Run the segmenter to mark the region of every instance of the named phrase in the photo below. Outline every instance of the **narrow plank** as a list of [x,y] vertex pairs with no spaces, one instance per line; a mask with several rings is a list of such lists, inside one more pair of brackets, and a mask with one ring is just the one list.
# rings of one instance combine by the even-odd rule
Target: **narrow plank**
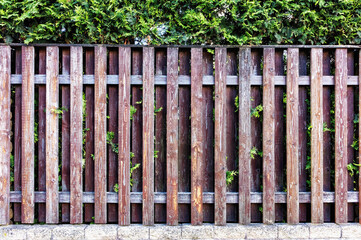
[[82,114],[83,90],[82,77],[83,73],[82,69],[83,63],[83,47],[73,46],[70,49],[70,73],[71,81],[70,92],[71,90],[70,99],[70,139],[70,210],[70,224],[81,224],[83,221],[83,210],[82,197],[83,199],[82,182],[82,144],[83,112]]
[[[61,190],[65,192],[70,191],[70,86],[62,85],[61,88],[62,102],[61,105],[64,110],[63,111],[61,122],[61,132],[62,130],[61,137],[62,153],[61,165],[62,169],[61,171],[62,177],[62,181]],[[70,75],[70,48],[62,48],[62,75]],[[61,204],[61,212],[62,216],[61,219],[63,223],[70,223],[70,204]]]
[[[84,191],[94,191],[94,158],[93,160],[94,152],[94,86],[85,85],[85,90],[86,110],[85,117],[85,129],[86,127],[85,135],[86,133],[85,142],[85,162]],[[85,75],[94,75],[94,48],[85,48]],[[94,212],[94,204],[84,204],[84,221],[87,223],[93,222]]]
[[[14,143],[14,191],[21,191],[21,153],[22,149],[21,144],[22,140],[21,135],[22,137],[22,131],[21,127],[22,123],[22,119],[21,115],[22,109],[22,89],[21,85],[15,85],[15,110]],[[21,74],[22,70],[22,48],[16,48],[15,57],[15,74]],[[13,217],[14,222],[21,222],[21,204],[15,202],[14,207],[14,219]]]
[[[37,169],[37,173],[38,191],[46,191],[46,84],[42,85],[37,85],[38,91],[38,107],[37,111],[38,121],[38,133],[37,154],[38,152],[37,159],[38,165]],[[39,74],[44,74],[46,79],[46,49],[47,48],[43,47],[38,49],[38,70]],[[37,218],[39,222],[44,223],[46,222],[46,204],[40,203],[36,206],[38,210],[38,216]]]
[[107,48],[103,46],[95,46],[95,81],[94,92],[95,97],[94,101],[95,105],[94,122],[94,142],[96,143],[94,159],[94,169],[95,203],[94,207],[95,211],[94,222],[100,224],[105,224],[107,221],[107,203],[106,199],[107,185],[107,168],[106,170],[107,162],[106,123],[107,115],[106,111],[107,107],[107,88],[106,84],[107,54]]
[[251,160],[250,156],[251,148],[251,118],[250,114],[251,102],[251,87],[250,83],[251,69],[251,48],[240,48],[239,57],[239,127],[239,224],[247,224],[251,223]]
[[58,183],[58,166],[59,162],[58,155],[59,121],[59,117],[56,111],[59,107],[59,85],[58,81],[59,69],[59,48],[55,46],[46,48],[46,74],[47,78],[46,91],[46,146],[46,154],[46,223],[56,224],[59,220],[59,199],[58,192],[59,188]]
[[[118,142],[118,107],[119,105],[118,100],[119,86],[108,86],[108,131],[113,132],[114,136],[113,142],[116,143]],[[118,157],[117,153],[113,151],[111,146],[108,144],[108,188],[107,192],[114,192],[114,187],[116,183],[120,186],[118,182]],[[109,75],[117,75],[119,71],[119,67],[118,63],[119,59],[118,52],[117,48],[108,48],[109,54],[109,63],[108,67]],[[118,220],[118,206],[115,204],[108,204],[108,209],[107,214],[109,223],[116,223]]]
[[312,127],[311,132],[311,192],[312,195],[311,200],[311,223],[323,223],[324,219],[323,214],[323,144],[323,120],[322,116],[323,98],[322,89],[323,91],[322,82],[322,49],[313,48],[311,51],[311,77],[312,81],[311,90],[311,123]]
[[299,116],[298,112],[299,94],[298,82],[299,70],[299,48],[289,48],[287,54],[288,54],[287,61],[287,120],[287,158],[287,222],[290,224],[299,224],[299,137],[297,133],[299,128],[299,124],[298,120]]
[[[179,134],[178,165],[179,169],[178,180],[178,192],[191,192],[191,177],[190,173],[191,165],[190,161],[191,149],[191,122],[190,118],[191,114],[191,91],[190,86],[179,86]],[[179,75],[183,75],[190,76],[190,49],[179,49]],[[191,212],[189,204],[179,204],[179,222],[181,223],[185,222],[189,223],[191,219]]]
[[336,68],[335,73],[335,139],[335,222],[339,224],[342,223],[347,223],[347,178],[348,174],[347,167],[347,119],[347,49],[336,49],[335,60],[335,64]]
[[178,132],[179,128],[178,121],[179,120],[178,113],[178,85],[177,81],[178,75],[178,48],[167,48],[167,117],[167,134],[166,132],[167,138],[167,184],[167,224],[173,226],[178,225],[178,219],[179,215],[178,210]]
[[11,128],[11,90],[10,86],[11,64],[11,50],[10,46],[0,46],[0,77],[1,81],[0,88],[0,110],[1,114],[0,117],[0,152],[1,150],[0,159],[0,195],[2,196],[0,199],[0,225],[5,225],[9,224],[10,220],[10,166],[11,144],[10,136]]
[[149,226],[150,225],[154,225],[154,49],[153,47],[143,48],[143,83],[144,81],[143,90],[143,225]]
[[119,50],[119,110],[118,115],[119,113],[119,126],[118,130],[119,140],[118,171],[119,186],[119,190],[118,194],[119,198],[119,215],[118,213],[119,221],[119,225],[130,225],[130,173],[129,169],[130,165],[130,85],[131,51],[131,47],[120,47]]
[[225,116],[226,104],[226,74],[227,48],[216,48],[215,51],[215,149],[215,162],[214,166],[215,176],[215,225],[223,226],[226,225],[226,131],[225,133],[226,127],[225,128],[226,120]]
[[[359,84],[361,84],[361,51],[359,51],[359,60],[358,58],[359,68],[358,70],[359,76],[358,75],[359,80]],[[361,141],[359,141],[359,150],[358,155],[360,167],[359,165],[359,172],[361,172]],[[361,179],[360,176],[358,181],[359,193],[359,199],[361,199],[361,190],[360,192],[361,186]],[[359,121],[358,132],[359,138],[361,135],[361,121]],[[361,98],[359,98],[359,113],[361,113]],[[359,86],[359,96],[361,96],[361,89]],[[361,211],[361,204],[359,204],[359,214]],[[361,223],[361,219],[359,216],[359,223]]]
[[[167,101],[167,97],[166,86],[155,86],[155,100],[156,98],[155,106],[159,111],[155,113],[155,150],[157,154],[155,154],[155,173],[155,183],[154,181],[155,189],[154,187],[155,192],[166,192],[166,167],[167,169],[166,160],[166,123]],[[159,49],[155,52],[155,75],[167,75],[167,53],[165,48]],[[155,204],[155,223],[166,223],[166,205],[162,204]]]
[[273,224],[275,221],[275,175],[274,177],[275,169],[275,115],[275,91],[274,87],[275,65],[275,48],[264,48],[264,64],[263,75],[264,79],[263,86],[263,108],[264,106],[263,115],[263,223],[268,224]]
[[200,111],[202,103],[202,54],[203,49],[199,48],[192,48],[191,51],[191,86],[192,84],[191,93],[191,161],[191,221],[192,225],[201,225],[203,221],[203,204],[202,195],[203,191],[202,187],[203,175],[202,169],[203,153],[203,148],[202,144],[203,138],[201,128],[202,130],[202,114],[200,114]]
[[34,47],[30,46],[22,46],[22,74],[23,78],[22,89],[22,147],[22,174],[21,172],[22,178],[22,223],[27,223],[32,224],[34,221],[34,103],[34,54]]

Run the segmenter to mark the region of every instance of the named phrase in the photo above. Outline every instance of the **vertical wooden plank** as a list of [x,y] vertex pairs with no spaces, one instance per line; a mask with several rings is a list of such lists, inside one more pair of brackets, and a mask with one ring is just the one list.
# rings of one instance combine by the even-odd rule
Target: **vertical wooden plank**
[[299,153],[299,137],[297,133],[299,127],[298,116],[299,87],[298,89],[299,66],[299,48],[288,48],[287,67],[287,116],[287,154],[287,222],[290,224],[299,224]]
[[[361,95],[361,59],[361,49],[359,52],[359,57],[358,61],[359,65],[358,74],[359,74],[358,78],[359,82],[359,95],[360,97]],[[361,164],[361,145],[361,141],[359,141],[359,153],[358,151],[359,164]],[[358,181],[359,189],[359,199],[361,199],[361,193],[360,188],[361,190],[361,178],[360,176]],[[359,138],[361,135],[361,121],[359,121],[358,131]],[[359,114],[361,113],[361,99],[359,96]],[[359,214],[361,211],[361,204],[359,204]],[[361,165],[359,167],[359,172],[361,172]],[[361,223],[361,219],[359,216],[359,223]]]
[[251,73],[251,48],[240,48],[239,57],[239,224],[249,224],[251,221],[251,160],[250,156],[251,146],[251,118],[250,114],[251,104],[251,85],[250,81]]
[[119,123],[119,149],[118,168],[119,190],[118,194],[119,198],[119,225],[130,225],[130,154],[130,79],[131,57],[131,47],[120,47],[119,50],[119,119],[118,117]]
[[95,212],[94,221],[95,223],[104,224],[107,222],[107,180],[106,178],[107,174],[106,170],[107,160],[106,156],[107,152],[106,137],[106,120],[107,112],[106,114],[107,105],[106,101],[107,89],[106,75],[107,75],[106,69],[107,65],[107,48],[103,46],[95,46],[95,88],[94,86],[95,97],[94,104],[95,102],[94,127],[95,133],[94,138],[95,146],[94,170],[95,184]]
[[192,48],[191,51],[191,120],[191,187],[191,221],[192,225],[201,225],[203,221],[203,211],[202,207],[203,205],[202,174],[203,148],[202,143],[203,139],[202,132],[202,115],[200,109],[202,106],[202,84],[203,80],[202,67],[202,48]]
[[[94,153],[94,85],[86,85],[85,88],[86,111],[85,118],[85,126],[86,130],[85,132],[86,136],[85,145],[85,165],[84,188],[85,192],[94,192],[94,161],[93,157]],[[94,48],[86,48],[85,51],[85,75],[94,75]],[[88,223],[93,222],[94,212],[94,204],[84,204],[84,221]]]
[[[15,131],[14,138],[14,191],[21,191],[21,177],[22,179],[21,170],[21,153],[22,149],[21,144],[22,140],[21,135],[22,137],[22,119],[21,115],[22,109],[22,89],[21,85],[15,85],[15,120],[14,133]],[[15,67],[15,74],[22,74],[22,48],[16,48]],[[14,203],[14,222],[21,222],[21,203]]]
[[[159,86],[159,85],[155,87],[155,100],[156,98],[155,108],[159,110],[155,113],[155,152],[156,150],[155,159],[155,192],[166,192],[166,168],[167,170],[166,161],[166,123],[167,101],[166,86]],[[155,75],[166,75],[167,61],[167,56],[166,49],[158,49],[155,53]],[[166,204],[155,204],[155,223],[162,223],[166,222]]]
[[274,79],[275,73],[275,48],[264,48],[264,55],[263,84],[263,103],[264,107],[263,122],[263,223],[268,224],[273,224],[275,221],[275,178],[274,174],[275,166],[274,168],[275,162],[275,115],[274,117],[275,111]]
[[323,88],[322,77],[323,76],[322,69],[322,49],[318,48],[313,48],[311,51],[311,123],[312,127],[311,132],[311,198],[311,223],[323,223],[324,220],[323,215],[323,122],[322,111],[323,103],[322,92]]
[[[46,191],[46,85],[41,85],[37,85],[38,91],[38,107],[37,111],[38,119],[38,140],[37,147],[38,145],[37,154],[37,159],[38,165],[37,169],[38,191]],[[46,74],[46,47],[41,47],[38,52],[39,62],[38,66],[39,74]],[[38,222],[46,222],[46,203],[39,203],[35,205],[38,209]]]
[[[62,171],[61,169],[62,177],[62,186],[61,190],[65,192],[70,192],[70,85],[62,85],[61,87],[62,101],[61,105],[63,109],[61,131],[62,131],[61,135],[62,141],[62,157],[61,161]],[[70,48],[62,48],[62,75],[70,75]],[[70,223],[70,204],[61,204],[62,223]]]
[[[118,107],[119,105],[118,100],[119,86],[108,85],[108,131],[114,133],[114,137],[113,142],[116,143],[118,142],[118,126],[119,122],[118,117]],[[114,192],[114,188],[115,184],[121,185],[118,182],[118,157],[117,153],[113,151],[111,146],[108,145],[108,192]],[[108,48],[109,54],[109,63],[108,67],[109,75],[116,75],[119,71],[119,67],[118,63],[119,59],[118,52],[116,48]],[[117,204],[107,204],[108,208],[107,214],[109,223],[114,223],[118,221],[118,208]]]
[[143,225],[154,225],[154,50],[153,46],[148,48],[143,48]]
[[22,179],[22,223],[28,223],[30,224],[34,222],[34,103],[34,47],[30,46],[23,46],[22,49],[22,116]]
[[0,90],[0,152],[1,150],[0,159],[0,195],[3,197],[0,197],[0,225],[7,225],[10,221],[10,166],[11,144],[10,138],[11,126],[10,118],[11,112],[10,86],[11,66],[11,50],[10,46],[0,46]]
[[227,48],[216,48],[215,51],[215,169],[215,225],[221,225],[221,226],[226,224],[226,137],[225,126],[226,120],[225,116],[226,88],[226,73]]
[[[178,165],[179,169],[178,180],[178,192],[190,192],[191,178],[190,172],[191,166],[190,160],[191,152],[191,122],[190,118],[191,114],[191,90],[190,86],[179,86],[179,134]],[[179,75],[190,75],[190,49],[179,49]],[[179,204],[179,222],[190,222],[191,216],[190,218],[191,213],[189,204]]]
[[178,224],[178,129],[179,131],[178,124],[179,117],[178,114],[178,48],[167,48],[167,124],[167,171],[167,214],[166,212],[167,220],[167,224],[173,226]]
[[54,47],[46,47],[46,120],[46,223],[58,223],[59,217],[59,199],[58,192],[59,188],[58,183],[58,166],[59,162],[58,157],[58,146],[59,124],[57,110],[59,107],[59,84],[58,80],[59,70],[59,48],[54,46]]
[[347,223],[347,178],[348,174],[347,169],[347,98],[347,49],[336,49],[335,63],[336,67],[335,74],[335,140],[335,223]]
[[82,129],[83,115],[82,111],[83,105],[83,73],[82,68],[83,64],[82,47],[76,46],[72,46],[70,49],[71,54],[70,65],[70,74],[71,84],[70,88],[71,92],[70,99],[71,97],[70,122],[70,184],[70,224],[80,224],[83,222],[82,197],[82,157]]

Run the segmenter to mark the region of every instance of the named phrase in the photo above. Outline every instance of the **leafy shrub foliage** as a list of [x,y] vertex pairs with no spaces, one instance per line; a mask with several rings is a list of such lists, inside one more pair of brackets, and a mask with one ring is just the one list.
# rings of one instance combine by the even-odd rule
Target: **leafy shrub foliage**
[[0,42],[23,42],[27,43],[38,42],[77,43],[102,43],[179,44],[331,44],[361,44],[361,0],[355,0],[239,0],[129,0],[0,0]]

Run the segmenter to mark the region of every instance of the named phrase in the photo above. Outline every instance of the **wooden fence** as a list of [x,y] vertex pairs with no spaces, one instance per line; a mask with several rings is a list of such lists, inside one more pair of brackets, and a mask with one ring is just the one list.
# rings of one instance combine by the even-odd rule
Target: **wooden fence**
[[10,221],[24,223],[119,223],[120,225],[166,223],[170,225],[186,222],[198,225],[208,221],[222,226],[229,222],[249,223],[260,222],[271,224],[277,222],[297,223],[302,222],[322,223],[327,222],[345,223],[359,221],[358,139],[359,135],[359,72],[361,57],[358,46],[318,46],[198,47],[177,46],[165,47],[66,45],[30,45],[0,45],[0,224],[6,224]]

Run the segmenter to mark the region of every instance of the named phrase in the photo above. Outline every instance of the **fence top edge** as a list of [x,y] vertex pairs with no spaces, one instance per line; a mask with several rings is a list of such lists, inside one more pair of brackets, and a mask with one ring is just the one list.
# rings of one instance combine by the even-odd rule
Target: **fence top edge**
[[26,46],[45,47],[49,46],[68,47],[74,46],[89,47],[101,46],[112,47],[123,47],[142,48],[146,47],[163,48],[175,47],[182,48],[216,48],[220,47],[225,48],[279,48],[283,49],[288,48],[323,48],[327,49],[346,48],[352,48],[357,49],[361,48],[361,45],[145,45],[127,44],[129,45],[121,44],[72,44],[50,43],[36,43],[32,44],[16,43],[0,43],[0,46],[11,46],[15,47]]

